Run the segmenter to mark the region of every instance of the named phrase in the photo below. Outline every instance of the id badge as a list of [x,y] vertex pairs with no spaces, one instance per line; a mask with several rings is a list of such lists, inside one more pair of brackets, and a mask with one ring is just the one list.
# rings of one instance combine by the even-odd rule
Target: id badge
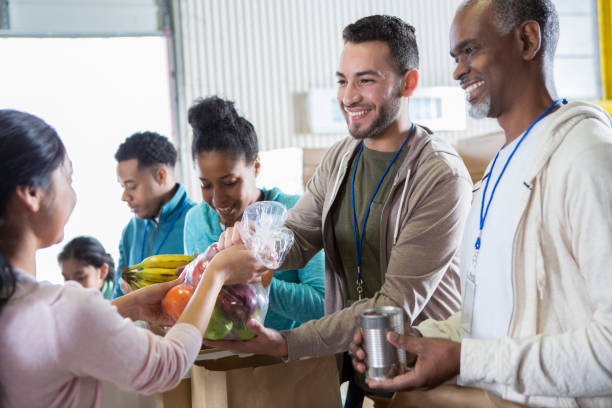
[[464,290],[463,302],[462,315],[461,325],[463,330],[465,334],[471,335],[473,312],[475,300],[475,295],[476,287],[475,276],[470,274],[467,278]]

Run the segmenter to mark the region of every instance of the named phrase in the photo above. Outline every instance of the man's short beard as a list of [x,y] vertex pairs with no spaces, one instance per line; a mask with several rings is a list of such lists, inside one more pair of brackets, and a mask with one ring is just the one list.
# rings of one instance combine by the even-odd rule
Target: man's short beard
[[372,138],[373,139],[384,132],[397,118],[401,107],[401,93],[398,88],[396,95],[396,99],[393,100],[379,109],[380,115],[368,130],[362,133],[355,134],[351,131],[349,125],[349,132],[353,138],[360,140],[368,138]]
[[489,113],[491,109],[491,99],[490,95],[487,95],[482,103],[474,104],[475,105],[470,104],[469,109],[469,114],[472,118],[477,119],[482,119],[488,117]]

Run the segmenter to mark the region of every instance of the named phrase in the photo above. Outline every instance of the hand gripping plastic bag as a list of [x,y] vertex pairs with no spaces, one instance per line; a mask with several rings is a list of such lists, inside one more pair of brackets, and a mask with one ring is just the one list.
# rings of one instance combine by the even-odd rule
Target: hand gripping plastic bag
[[[248,318],[254,318],[263,324],[269,304],[269,282],[265,287],[262,283],[229,285],[223,287],[217,299],[210,322],[204,337],[211,340],[230,339],[248,340],[255,336],[246,326]],[[243,242],[247,248],[251,250],[258,261],[271,270],[279,267],[282,263],[293,242],[294,237],[292,231],[282,226],[288,214],[286,209],[281,203],[270,201],[263,201],[252,204],[246,208],[242,218],[240,231]],[[208,248],[185,267],[186,278],[184,283],[195,289],[202,277],[209,263],[219,251],[217,243],[213,243]]]
[[[269,291],[260,283],[254,284],[238,284],[223,287],[218,297],[206,331],[204,337],[211,340],[230,339],[247,340],[255,336],[246,328],[246,321],[251,317],[263,324],[269,303]],[[198,285],[209,263],[219,251],[217,243],[213,243],[193,261],[185,267],[185,284],[195,289]]]
[[294,239],[293,232],[287,228],[283,227],[285,221],[287,217],[287,210],[285,206],[277,202],[271,201],[262,201],[249,205],[243,214],[240,226],[240,231],[242,240],[246,247],[252,250],[258,261],[269,269],[274,270],[280,266],[293,243]]

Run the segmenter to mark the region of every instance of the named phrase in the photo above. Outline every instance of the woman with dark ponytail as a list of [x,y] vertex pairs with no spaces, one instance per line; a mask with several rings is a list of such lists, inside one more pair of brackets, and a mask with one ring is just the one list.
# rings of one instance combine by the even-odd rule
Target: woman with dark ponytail
[[[3,308],[13,295],[16,288],[16,274],[10,262],[10,254],[16,250],[20,240],[20,233],[14,225],[22,219],[14,219],[8,212],[10,207],[31,205],[35,195],[49,192],[52,172],[65,162],[65,148],[54,130],[40,119],[15,111],[3,110],[0,119],[0,258],[0,308]],[[71,212],[75,202],[75,193],[70,189],[65,205]],[[45,236],[54,242],[45,242],[45,247],[61,240],[62,236],[57,237]],[[69,163],[61,169],[66,173],[70,167]],[[16,195],[22,196],[24,200],[17,200]]]
[[64,246],[61,252],[58,256],[58,261],[62,270],[62,275],[66,281],[75,281],[81,284],[85,288],[93,288],[101,291],[104,298],[110,300],[113,298],[113,286],[115,274],[115,267],[113,259],[106,251],[102,244],[95,238],[87,236],[80,236],[72,240]]
[[[35,116],[14,110],[0,110],[0,406],[4,408],[19,407],[99,407],[101,402],[101,380],[110,381],[125,389],[150,394],[174,388],[190,368],[198,353],[218,294],[223,285],[248,282],[259,277],[247,272],[255,269],[256,261],[244,246],[231,248],[218,254],[211,263],[182,316],[175,322],[163,312],[161,301],[168,290],[180,283],[182,279],[149,286],[109,302],[102,297],[99,291],[86,290],[74,282],[59,285],[36,281],[36,251],[59,242],[63,239],[63,229],[76,203],[76,196],[71,184],[72,169],[63,144],[54,129]],[[163,338],[133,324],[129,319],[173,326]]]
[[[262,200],[279,202],[289,209],[296,205],[301,196],[285,194],[278,188],[257,188],[256,179],[260,169],[258,137],[253,125],[237,112],[233,102],[214,96],[196,100],[188,112],[188,119],[193,131],[192,154],[200,182],[203,202],[189,210],[186,217],[183,237],[185,254],[201,253],[211,244],[217,241],[224,230],[240,221],[245,210],[251,204]],[[302,269],[275,271],[270,286],[270,302],[263,326],[279,330],[293,329],[310,320],[322,317],[324,312],[325,279],[323,251],[319,251]]]

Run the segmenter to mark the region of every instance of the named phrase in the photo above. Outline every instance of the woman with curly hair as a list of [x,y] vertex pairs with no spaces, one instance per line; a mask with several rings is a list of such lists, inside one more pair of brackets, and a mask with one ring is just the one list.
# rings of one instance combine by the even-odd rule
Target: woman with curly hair
[[[301,197],[286,194],[277,188],[268,189],[256,187],[256,179],[261,165],[258,155],[258,139],[253,124],[236,112],[233,102],[214,96],[198,100],[189,110],[188,119],[193,131],[192,152],[199,178],[204,202],[192,208],[186,216],[184,235],[185,254],[201,253],[212,243],[217,241],[222,232],[240,219],[247,206],[258,201],[276,201],[291,209]],[[307,321],[320,318],[324,312],[324,271],[323,254],[321,250],[303,269],[295,270],[275,271],[270,288],[270,305],[263,325],[279,330],[292,329]]]

